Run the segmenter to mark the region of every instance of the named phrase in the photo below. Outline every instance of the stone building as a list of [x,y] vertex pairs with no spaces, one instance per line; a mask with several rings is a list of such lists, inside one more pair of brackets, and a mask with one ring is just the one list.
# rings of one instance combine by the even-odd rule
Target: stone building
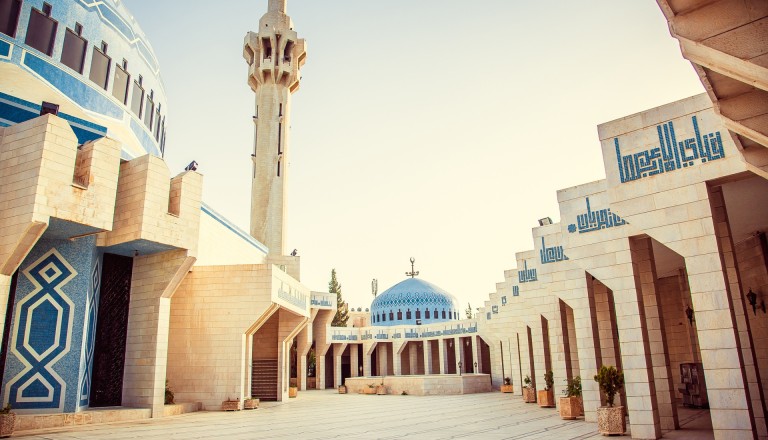
[[524,375],[541,384],[545,373],[553,370],[557,393],[573,376],[583,377],[585,419],[590,423],[603,399],[591,378],[601,365],[615,365],[624,370],[627,384],[622,395],[634,438],[656,438],[681,426],[679,406],[692,395],[681,365],[701,367],[697,392],[705,391],[715,438],[766,438],[768,247],[768,159],[765,117],[768,112],[765,32],[768,9],[763,1],[658,1],[673,34],[699,74],[707,93],[608,122],[597,127],[607,178],[557,191],[560,223],[544,219],[532,231],[532,248],[521,250],[474,319],[463,319],[453,296],[420,279],[410,278],[377,296],[367,313],[360,310],[347,328],[329,327],[336,309],[335,295],[311,291],[300,282],[300,258],[285,253],[285,187],[291,94],[298,89],[307,48],[286,13],[286,0],[270,0],[257,32],[247,33],[243,47],[248,83],[255,94],[251,233],[243,231],[201,201],[202,177],[193,166],[173,177],[163,159],[168,106],[151,46],[121,1],[0,0],[0,299],[3,335],[0,359],[3,401],[16,408],[21,429],[38,426],[42,413],[51,427],[74,412],[80,422],[103,421],[87,409],[113,405],[137,409],[133,417],[162,417],[178,410],[163,404],[166,380],[181,403],[216,411],[224,400],[253,396],[268,400],[287,400],[290,388],[362,387],[375,376],[395,392],[419,389],[421,394],[477,392],[511,378],[518,393]]

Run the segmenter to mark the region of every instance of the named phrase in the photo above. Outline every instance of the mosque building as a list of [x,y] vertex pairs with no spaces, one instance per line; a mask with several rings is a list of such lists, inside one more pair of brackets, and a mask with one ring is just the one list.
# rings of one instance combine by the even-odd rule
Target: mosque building
[[[765,35],[768,10],[760,1],[657,1],[671,31],[702,80],[705,93],[602,124],[597,129],[607,178],[558,191],[559,223],[543,217],[531,232],[532,248],[521,250],[475,317],[464,318],[455,296],[417,276],[413,261],[408,277],[376,296],[368,309],[352,312],[349,327],[330,327],[336,308],[336,294],[312,291],[300,281],[300,257],[285,254],[285,209],[291,97],[299,88],[308,46],[287,14],[286,0],[270,0],[256,32],[247,32],[243,46],[247,83],[254,94],[254,149],[249,152],[253,163],[250,232],[242,230],[201,200],[203,178],[194,165],[174,176],[163,159],[170,117],[157,59],[148,40],[121,0],[0,0],[0,259],[1,395],[17,414],[17,429],[167,416],[198,409],[217,410],[250,396],[265,400],[286,401],[293,391],[345,387],[354,393],[374,381],[391,394],[462,394],[496,390],[508,376],[518,398],[526,375],[539,390],[551,370],[556,394],[562,393],[566,379],[583,378],[584,422],[595,422],[597,408],[606,401],[591,378],[602,365],[615,365],[625,373],[626,387],[618,397],[625,408],[633,438],[657,438],[683,428],[683,405],[706,406],[715,439],[768,438],[768,238],[768,71]],[[166,382],[180,405],[164,405]],[[123,407],[118,411],[90,411],[106,407]]]

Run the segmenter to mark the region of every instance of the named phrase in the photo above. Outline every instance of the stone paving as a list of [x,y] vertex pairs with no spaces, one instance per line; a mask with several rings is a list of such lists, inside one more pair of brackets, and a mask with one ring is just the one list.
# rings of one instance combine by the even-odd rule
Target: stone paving
[[[264,438],[269,439],[425,439],[603,439],[596,431],[596,424],[578,420],[569,421],[561,420],[556,409],[542,409],[535,405],[523,403],[520,396],[498,393],[446,396],[410,396],[390,395],[384,396],[351,394],[341,395],[329,390],[300,392],[298,398],[282,403],[264,403],[258,410],[234,412],[200,412],[165,418],[19,433],[13,436],[28,439],[88,439],[111,440],[138,439],[196,439],[211,438],[244,439]],[[665,438],[686,439],[713,438],[711,431],[706,431],[709,419],[707,411],[681,410],[681,423],[687,428],[703,427],[703,430],[689,429],[669,433]]]

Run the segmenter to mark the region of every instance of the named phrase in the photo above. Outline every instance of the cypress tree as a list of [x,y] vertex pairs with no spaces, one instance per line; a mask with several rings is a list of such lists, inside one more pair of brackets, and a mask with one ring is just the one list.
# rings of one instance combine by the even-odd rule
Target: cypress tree
[[335,293],[337,297],[337,310],[333,320],[330,326],[337,327],[346,327],[348,319],[348,308],[346,302],[343,300],[341,286],[337,279],[335,268],[331,271],[331,279],[329,283],[329,293]]

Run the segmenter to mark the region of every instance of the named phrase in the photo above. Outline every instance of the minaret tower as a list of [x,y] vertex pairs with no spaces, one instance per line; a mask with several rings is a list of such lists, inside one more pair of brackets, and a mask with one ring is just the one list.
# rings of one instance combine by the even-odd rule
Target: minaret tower
[[245,37],[243,55],[248,64],[248,84],[255,93],[255,111],[253,117],[255,137],[252,159],[253,163],[250,231],[252,236],[269,247],[269,257],[285,256],[285,230],[284,225],[286,183],[288,171],[291,94],[300,88],[300,67],[304,64],[306,56],[305,40],[299,38],[294,30],[292,20],[286,14],[286,0],[268,0],[268,12],[260,19],[258,32],[249,32]]

